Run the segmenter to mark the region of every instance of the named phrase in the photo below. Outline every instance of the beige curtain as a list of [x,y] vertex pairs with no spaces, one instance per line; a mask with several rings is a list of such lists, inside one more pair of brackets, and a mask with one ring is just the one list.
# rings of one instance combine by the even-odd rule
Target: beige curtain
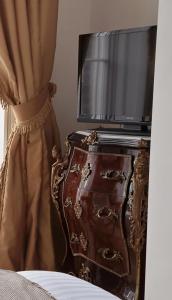
[[[54,86],[49,83],[52,71],[55,50],[58,0],[0,0],[0,100],[4,106],[11,105],[16,119],[16,124],[13,130],[8,143],[6,157],[0,173],[0,268],[15,270],[38,269],[55,270],[58,263],[62,262],[65,254],[65,241],[59,213],[55,215],[55,223],[50,216],[54,216],[50,192],[50,180],[51,166],[53,162],[51,152],[54,145],[60,150],[59,141],[59,136],[50,97],[54,94]],[[55,227],[57,223],[57,231]]]

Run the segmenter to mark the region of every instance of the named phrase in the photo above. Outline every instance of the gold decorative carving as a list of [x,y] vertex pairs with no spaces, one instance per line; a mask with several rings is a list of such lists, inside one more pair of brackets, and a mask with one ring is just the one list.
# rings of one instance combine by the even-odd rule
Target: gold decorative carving
[[56,146],[53,147],[52,152],[52,157],[57,160],[55,162],[52,166],[51,179],[51,193],[53,202],[58,210],[59,210],[59,206],[58,202],[59,196],[59,188],[60,184],[63,180],[69,163],[69,156],[71,151],[71,147],[69,141],[67,140],[65,144],[66,144],[66,149],[67,147],[66,153],[63,159],[61,157],[61,153],[57,151],[57,150]]
[[91,174],[92,172],[91,165],[92,164],[88,163],[83,167],[81,174],[81,177],[82,181],[87,181],[87,180]]
[[78,237],[76,233],[72,233],[71,236],[70,242],[73,244],[79,243],[80,242]]
[[149,143],[151,142],[144,139],[141,139],[139,143],[139,147],[141,147],[145,148],[149,147]]
[[120,252],[115,250],[111,250],[108,248],[101,248],[97,251],[100,253],[101,253],[103,259],[109,261],[113,261],[119,263],[122,261],[123,261],[123,257]]
[[136,266],[137,270],[135,300],[139,300],[140,280],[141,255],[142,250],[145,244],[146,238],[147,221],[148,193],[148,188],[149,166],[149,152],[145,149],[141,149],[139,153],[135,160],[134,165],[134,169],[130,184],[129,193],[128,205],[127,210],[128,210],[127,214],[129,215],[129,233],[128,246],[135,252],[136,256]]
[[74,207],[74,211],[77,219],[81,219],[80,218],[82,214],[82,207],[80,201],[81,200],[76,199],[76,201]]
[[80,165],[78,164],[73,164],[75,165],[71,166],[70,171],[70,173],[80,173]]
[[149,154],[146,150],[141,150],[135,160],[134,165],[134,170],[130,185],[129,194],[128,204],[129,218],[130,227],[129,246],[136,252],[141,252],[142,249],[145,242],[146,235],[147,221],[147,208],[148,204],[147,202],[148,178],[149,158]]
[[100,176],[104,179],[116,181],[118,181],[122,182],[126,180],[126,176],[125,176],[124,172],[116,170],[107,170],[102,172],[101,171]]
[[98,141],[98,136],[96,131],[92,131],[90,135],[81,140],[82,144],[91,145],[93,145],[97,143]]
[[72,198],[71,197],[67,197],[64,203],[64,207],[67,208],[72,206]]
[[83,232],[80,234],[80,243],[83,250],[86,251],[88,246],[88,241],[84,235]]
[[80,278],[89,282],[92,282],[91,273],[90,269],[88,268],[90,267],[85,266],[84,263],[82,263],[81,268],[79,271],[79,278]]

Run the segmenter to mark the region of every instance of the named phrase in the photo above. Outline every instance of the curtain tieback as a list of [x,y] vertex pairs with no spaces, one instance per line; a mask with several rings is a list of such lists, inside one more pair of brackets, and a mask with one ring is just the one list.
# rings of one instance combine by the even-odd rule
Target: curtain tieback
[[32,130],[40,127],[43,126],[48,115],[52,109],[51,99],[54,95],[56,91],[56,85],[52,83],[48,83],[48,85],[36,96],[27,102],[13,106],[12,107],[13,112],[15,117],[15,125],[13,130],[22,134],[24,134],[31,131]]

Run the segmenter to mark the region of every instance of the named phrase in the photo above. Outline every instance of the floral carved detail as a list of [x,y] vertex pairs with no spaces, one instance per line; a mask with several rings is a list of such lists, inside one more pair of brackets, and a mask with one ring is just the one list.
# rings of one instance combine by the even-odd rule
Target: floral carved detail
[[81,175],[81,177],[82,181],[86,181],[88,179],[92,172],[91,165],[90,163],[87,163],[82,170]]
[[80,218],[82,214],[82,207],[80,201],[81,200],[76,200],[74,207],[75,214],[77,219],[81,219]]
[[71,236],[70,242],[73,244],[78,244],[80,242],[78,237],[76,233],[72,233]]
[[71,166],[70,173],[80,173],[80,165],[78,164],[73,164],[75,165]]
[[148,181],[149,156],[149,152],[142,150],[139,153],[139,154],[134,163],[134,171],[131,180],[129,192],[128,206],[129,218],[129,222],[130,232],[128,241],[129,245],[135,252],[140,253],[142,249],[145,242],[146,237],[147,219],[147,209],[148,205],[147,201]]
[[82,144],[89,145],[93,145],[97,143],[98,141],[98,136],[96,131],[92,131],[90,135],[81,140]]
[[89,282],[92,282],[91,273],[90,269],[88,268],[90,267],[85,266],[83,262],[80,270],[79,273],[79,278],[80,278]]
[[71,197],[67,197],[64,202],[64,206],[65,208],[72,207],[72,198]]
[[71,147],[69,142],[67,139],[66,143],[66,147],[67,147],[66,153],[63,160],[61,157],[61,153],[57,152],[56,146],[53,147],[52,151],[52,155],[55,160],[56,158],[56,162],[52,165],[51,182],[51,193],[53,201],[57,209],[59,210],[59,203],[58,205],[59,193],[60,183],[62,182],[65,176],[66,171],[68,167],[69,162],[69,158],[71,150]]

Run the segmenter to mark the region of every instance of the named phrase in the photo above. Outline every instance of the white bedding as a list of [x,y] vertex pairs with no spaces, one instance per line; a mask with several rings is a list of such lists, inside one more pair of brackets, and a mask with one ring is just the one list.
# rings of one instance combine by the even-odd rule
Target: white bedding
[[31,281],[39,284],[43,288],[48,291],[51,295],[59,300],[114,300],[119,300],[119,298],[114,296],[100,288],[93,285],[85,281],[69,275],[67,274],[57,272],[39,271],[26,271],[22,272],[17,272],[22,275]]

